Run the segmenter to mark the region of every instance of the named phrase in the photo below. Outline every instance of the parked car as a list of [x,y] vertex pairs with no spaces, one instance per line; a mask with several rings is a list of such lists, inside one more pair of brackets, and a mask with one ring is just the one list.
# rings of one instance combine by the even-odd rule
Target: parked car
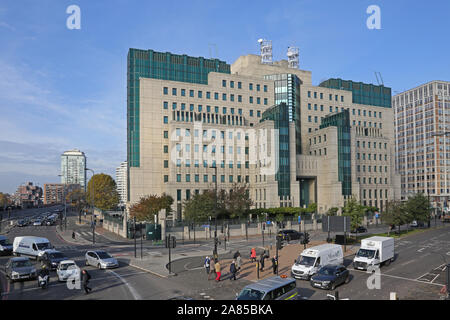
[[41,258],[41,261],[47,265],[49,269],[54,270],[58,267],[59,262],[69,259],[61,252],[56,250],[48,250],[46,251],[45,251]]
[[293,230],[287,229],[289,230],[282,230],[278,232],[278,236],[280,236],[284,242],[285,241],[297,240],[301,240],[304,238],[304,234]]
[[11,283],[17,280],[32,279],[36,279],[37,275],[37,271],[35,267],[31,263],[29,258],[25,257],[16,257],[9,259],[5,267],[5,272]]
[[350,280],[349,271],[342,265],[326,265],[320,269],[315,275],[311,277],[310,283],[312,287],[329,290],[334,290],[339,285],[344,283],[348,283]]
[[115,268],[119,266],[118,261],[105,251],[88,251],[85,255],[85,261],[86,265],[90,265],[98,268],[99,269]]
[[33,221],[32,225],[35,226],[41,226],[42,222],[40,219],[37,219]]
[[363,226],[358,226],[358,227],[350,232],[355,233],[366,233],[368,231],[367,228],[366,228]]
[[57,267],[56,271],[58,279],[58,281],[67,281],[70,277],[74,280],[80,279],[80,269],[73,260],[62,260],[64,261],[60,261]]

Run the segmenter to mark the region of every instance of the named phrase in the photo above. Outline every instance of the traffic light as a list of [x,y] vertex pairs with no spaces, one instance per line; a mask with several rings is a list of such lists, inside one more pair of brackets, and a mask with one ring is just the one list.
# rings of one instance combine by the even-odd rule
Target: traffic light
[[309,243],[310,242],[309,233],[305,233],[304,236],[303,244],[305,244],[305,245]]
[[282,238],[279,236],[277,236],[276,239],[277,243],[276,241],[277,249],[280,250],[283,248]]
[[169,248],[175,248],[176,246],[176,238],[173,236],[169,236],[171,235],[167,236],[166,235],[165,242],[165,247],[167,248],[171,247]]

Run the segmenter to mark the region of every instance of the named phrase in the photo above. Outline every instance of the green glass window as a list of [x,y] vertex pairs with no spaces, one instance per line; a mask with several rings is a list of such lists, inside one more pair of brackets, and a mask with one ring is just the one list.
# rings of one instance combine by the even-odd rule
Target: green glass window
[[164,87],[163,90],[163,94],[166,95],[168,94],[168,87]]
[[168,182],[169,179],[167,178],[169,178],[168,175],[164,175],[164,182]]
[[172,88],[172,95],[175,96],[177,95],[177,88]]
[[166,101],[164,101],[163,106],[164,109],[168,109],[168,102]]
[[186,92],[186,90],[185,89],[181,89],[181,96],[185,96]]
[[167,154],[168,152],[168,147],[169,146],[165,145],[163,147],[163,152]]

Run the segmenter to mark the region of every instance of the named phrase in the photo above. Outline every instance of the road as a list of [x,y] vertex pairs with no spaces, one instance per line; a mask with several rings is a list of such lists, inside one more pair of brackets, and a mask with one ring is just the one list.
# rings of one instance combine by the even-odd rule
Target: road
[[[112,242],[105,237],[97,236],[95,246],[90,243],[79,245],[66,242],[56,232],[56,226],[35,227],[12,228],[8,234],[11,243],[15,236],[24,235],[44,236],[49,239],[54,246],[76,262],[80,267],[84,266],[84,255],[87,250],[103,248],[120,260],[120,267],[113,270],[99,270],[86,266],[92,276],[91,284],[94,290],[86,296],[81,290],[71,290],[63,283],[58,283],[53,271],[50,286],[47,290],[38,289],[35,281],[17,282],[5,288],[2,299],[53,299],[57,300],[100,299],[123,299],[127,300],[140,299],[164,300],[179,296],[188,297],[199,300],[215,299],[232,300],[243,287],[251,282],[243,279],[222,282],[208,281],[203,267],[203,257],[187,257],[174,262],[173,269],[177,276],[164,278],[130,267],[127,263],[127,257],[134,256],[134,245],[128,241],[120,241]],[[345,263],[349,268],[351,275],[351,283],[337,287],[340,297],[355,300],[384,300],[389,299],[390,292],[396,292],[401,299],[438,299],[438,293],[445,281],[445,277],[442,266],[450,260],[450,225],[443,229],[432,229],[396,241],[396,260],[388,266],[381,268],[380,289],[369,290],[367,286],[368,273],[355,270],[350,266],[352,257],[348,257]],[[245,263],[250,247],[262,247],[262,238],[249,238],[249,242],[244,239],[233,239],[227,243],[227,249],[232,252],[239,250],[244,258]],[[311,287],[307,281],[297,280],[300,295],[309,299],[318,300],[324,299],[329,292]],[[212,241],[179,245],[174,251],[181,254],[186,253],[212,251],[213,245]],[[81,227],[76,232],[89,241],[92,237],[92,230]],[[148,244],[143,247],[145,255],[166,249]],[[7,283],[3,276],[3,266],[10,257],[0,257],[0,278],[3,284]],[[265,238],[265,246],[275,242],[271,239]],[[43,209],[29,214],[35,214],[48,209]],[[321,238],[323,234],[317,233],[316,237]],[[221,258],[230,258],[230,254]],[[224,272],[225,280],[228,272]]]

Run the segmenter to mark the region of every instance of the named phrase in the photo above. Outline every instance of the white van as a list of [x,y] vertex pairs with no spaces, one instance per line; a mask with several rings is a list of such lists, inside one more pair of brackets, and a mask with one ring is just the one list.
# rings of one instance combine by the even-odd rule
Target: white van
[[0,235],[0,255],[7,255],[11,254],[12,250],[12,245],[8,242],[8,238],[6,236]]
[[46,250],[54,249],[48,239],[44,238],[37,237],[31,236],[23,236],[21,237],[15,237],[13,244],[13,254],[17,256],[21,256],[21,255],[33,257],[39,260],[42,256]]
[[368,266],[374,266],[389,265],[394,259],[395,253],[394,238],[390,237],[385,237],[376,236],[368,238],[362,240],[360,249],[357,252],[353,261],[353,265],[355,269],[367,270]]
[[292,277],[299,279],[304,279],[308,280],[322,267],[326,265],[339,265],[343,264],[343,251],[341,245],[331,244],[324,244],[318,246],[312,247],[304,250],[295,262],[291,269],[291,273]]

